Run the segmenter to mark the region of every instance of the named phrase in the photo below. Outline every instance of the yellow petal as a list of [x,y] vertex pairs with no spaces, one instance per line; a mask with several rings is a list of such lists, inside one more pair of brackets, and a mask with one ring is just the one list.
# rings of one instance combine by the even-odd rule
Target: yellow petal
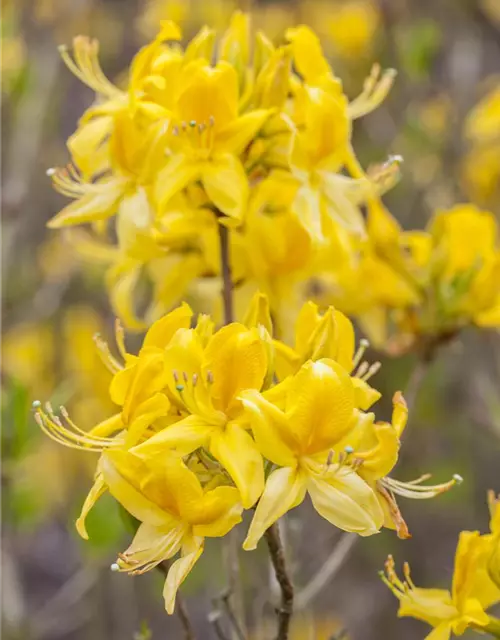
[[248,307],[243,324],[249,328],[263,326],[271,337],[273,331],[268,296],[258,290],[253,296]]
[[147,429],[151,425],[160,418],[167,416],[170,407],[170,403],[166,395],[162,393],[156,393],[139,405],[134,411],[133,416],[127,428],[127,434],[125,442],[125,447],[130,447],[137,443],[142,437]]
[[372,535],[378,532],[383,524],[384,516],[374,492],[355,472],[345,466],[323,475],[311,475],[308,480],[307,489],[317,512],[323,517],[338,528],[364,536]]
[[368,410],[373,404],[379,400],[382,394],[373,388],[365,381],[356,377],[351,377],[355,392],[355,401],[357,407],[364,411]]
[[273,343],[275,354],[275,368],[277,376],[280,381],[285,379],[288,376],[295,374],[303,362],[303,360],[295,349],[278,340],[274,340]]
[[323,226],[322,221],[322,210],[323,210],[320,192],[305,185],[298,190],[293,204],[293,211],[302,225],[308,232],[312,238],[318,242],[324,242]]
[[167,314],[162,318],[156,321],[149,329],[146,335],[143,343],[143,347],[154,347],[165,348],[177,330],[181,328],[188,329],[190,324],[193,313],[189,305],[183,302],[180,307]]
[[114,415],[98,424],[90,430],[89,429],[88,435],[102,437],[108,437],[117,431],[121,430],[124,426],[122,418],[120,413]]
[[[130,370],[132,372],[125,381],[125,385],[128,382],[123,405],[122,416],[125,423],[129,424],[136,415],[136,411],[141,404],[157,393],[163,390],[166,385],[166,376],[164,366],[164,361],[161,353],[155,351],[153,352],[143,352],[136,362],[133,369],[126,368],[123,372],[118,372],[113,379],[110,388],[110,393],[114,398],[114,387],[118,385],[122,379],[122,376],[126,376]],[[166,408],[166,399],[161,401]]]
[[187,155],[177,153],[170,158],[164,168],[158,173],[154,191],[156,200],[160,210],[164,209],[173,196],[180,192],[190,183],[198,179],[201,171],[201,165]]
[[313,454],[332,448],[349,431],[354,410],[354,390],[350,377],[342,367],[332,360],[322,360],[322,361],[306,363],[294,377],[287,390],[287,398],[286,415],[298,443],[303,454]]
[[395,429],[400,438],[407,423],[408,417],[408,407],[404,398],[401,392],[396,392],[393,398],[393,402],[392,425]]
[[305,477],[301,471],[295,468],[284,467],[276,470],[271,473],[267,480],[264,492],[258,504],[246,539],[243,545],[244,550],[252,550],[256,548],[258,542],[268,528],[289,510],[299,505],[305,497],[306,485]]
[[229,423],[223,431],[219,429],[213,432],[210,442],[210,453],[224,465],[240,492],[243,506],[247,509],[253,506],[262,493],[264,485],[264,470],[262,457],[253,439],[245,430],[235,423]]
[[410,597],[402,597],[398,613],[398,617],[413,617],[440,628],[440,633],[444,633],[441,627],[449,627],[451,630],[451,623],[458,616],[458,612],[452,601],[449,590],[439,589],[412,588]]
[[[488,575],[487,566],[491,548],[490,543],[486,536],[480,536],[478,532],[463,531],[460,535],[455,557],[455,567],[452,588],[453,599],[460,611],[464,612],[467,608],[469,599],[474,599],[485,610],[500,600],[500,590]],[[476,605],[474,607],[475,613],[470,611],[470,615],[481,617]]]
[[217,135],[215,143],[218,151],[231,153],[236,156],[240,155],[254,138],[270,116],[273,111],[266,109],[258,109],[240,116],[221,130]]
[[79,534],[83,539],[88,540],[88,535],[85,523],[86,518],[91,509],[97,501],[103,494],[106,490],[106,485],[102,473],[97,473],[94,483],[84,502],[80,515],[76,521],[76,528]]
[[152,569],[163,561],[167,560],[173,556],[180,550],[183,539],[186,533],[186,527],[181,523],[175,523],[171,526],[156,526],[146,523],[142,523],[138,528],[131,545],[127,549],[120,557],[118,564],[121,569],[125,569],[131,571],[143,571]]
[[293,28],[289,28],[286,32],[286,37],[292,44],[293,49],[294,63],[298,71],[307,84],[313,84],[321,79],[322,76],[330,73],[330,68],[323,54],[319,39],[310,28],[304,25]]
[[116,314],[123,322],[127,328],[138,330],[143,330],[145,327],[145,323],[139,319],[134,308],[135,304],[135,290],[141,274],[141,265],[135,260],[131,261],[127,261],[117,266],[108,272],[107,277],[107,284],[113,308]]
[[186,455],[194,451],[200,447],[207,446],[211,435],[215,427],[208,423],[200,416],[191,415],[174,424],[170,425],[141,444],[134,448],[134,452],[144,457],[149,456],[161,455],[162,452],[169,449],[177,451],[181,455]]
[[79,224],[104,220],[116,213],[120,199],[123,197],[126,187],[126,181],[122,178],[110,178],[87,186],[87,188],[77,200],[67,206],[49,221],[47,226],[53,229],[71,225]]
[[437,626],[431,633],[426,636],[424,640],[449,640],[451,633],[451,623],[446,622]]
[[181,558],[175,561],[170,568],[166,580],[163,591],[166,611],[170,614],[174,613],[176,593],[179,587],[193,567],[203,551],[204,546],[204,542],[203,538],[193,538],[185,540],[182,549]]
[[295,348],[306,360],[310,347],[311,337],[321,320],[321,316],[317,304],[311,301],[307,301],[300,310],[295,325]]
[[496,328],[500,327],[500,301],[497,302],[487,309],[479,313],[474,316],[474,320],[475,324],[479,327],[488,328]]
[[466,601],[464,610],[462,611],[459,619],[455,621],[451,628],[456,635],[461,635],[470,627],[476,628],[486,627],[489,622],[489,616],[484,610],[478,599],[471,597]]
[[105,140],[109,135],[112,128],[113,119],[110,115],[101,117],[95,117],[84,123],[81,123],[75,133],[68,138],[67,145],[72,157],[73,161],[86,179],[101,172],[109,165],[109,150]]
[[213,48],[215,37],[215,31],[204,25],[192,40],[191,40],[184,53],[184,63],[186,64],[194,60],[201,58],[209,61],[212,57]]
[[247,204],[249,190],[247,177],[239,159],[233,155],[228,153],[213,156],[211,161],[206,162],[202,165],[201,178],[208,196],[217,209],[234,220],[242,222]]
[[184,83],[181,89],[177,103],[177,110],[185,122],[193,121],[207,125],[212,121],[215,131],[219,131],[237,117],[238,103],[238,79],[236,71],[231,65],[224,61],[220,61],[216,66],[211,66],[202,61],[197,60],[184,67],[183,79]]
[[120,452],[116,452],[103,453],[101,467],[105,483],[113,497],[129,511],[134,517],[143,522],[146,522],[154,526],[161,526],[170,524],[172,521],[172,516],[164,511],[141,493],[128,481],[122,476],[115,466]]
[[213,380],[211,387],[211,396],[216,407],[226,413],[236,410],[239,405],[237,397],[244,389],[261,389],[267,370],[267,364],[266,348],[257,329],[247,329],[243,324],[233,323],[219,330],[210,340],[205,351],[203,367],[204,372],[212,372]]
[[282,410],[277,407],[255,390],[247,390],[240,395],[245,409],[249,414],[251,427],[259,450],[264,457],[278,465],[294,467],[297,461],[296,452],[296,442],[290,430],[286,417]]
[[225,535],[237,524],[241,521],[241,516],[242,508],[239,491],[235,487],[220,486],[205,493],[202,500],[198,502],[199,510],[199,515],[192,517],[194,536],[213,537],[221,537]]

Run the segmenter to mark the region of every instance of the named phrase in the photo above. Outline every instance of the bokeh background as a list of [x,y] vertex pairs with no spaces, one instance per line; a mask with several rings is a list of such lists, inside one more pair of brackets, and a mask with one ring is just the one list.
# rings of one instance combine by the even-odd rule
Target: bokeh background
[[[31,414],[31,402],[39,398],[67,405],[77,423],[89,428],[109,413],[108,373],[98,368],[92,337],[97,331],[108,337],[114,324],[98,267],[82,262],[62,240],[62,234],[45,230],[46,221],[60,209],[64,199],[53,191],[45,174],[47,167],[64,165],[68,158],[64,143],[94,96],[62,64],[56,46],[84,33],[101,40],[101,63],[108,77],[118,79],[137,49],[156,33],[160,18],[178,19],[187,39],[205,22],[223,30],[234,7],[252,10],[254,25],[278,40],[289,25],[306,22],[317,30],[348,95],[357,95],[374,61],[399,70],[395,86],[381,108],[356,123],[354,146],[364,167],[391,153],[404,156],[403,179],[385,200],[404,228],[423,228],[434,209],[469,201],[500,214],[500,0],[333,0],[238,2],[212,0],[7,0],[2,1],[2,109],[3,315],[2,340],[2,629],[5,640],[139,640],[183,637],[178,620],[163,612],[160,574],[133,578],[108,571],[117,551],[124,549],[130,534],[116,504],[105,496],[89,516],[90,543],[79,540],[73,524],[91,482],[94,457],[58,447],[40,433]],[[414,581],[423,586],[448,586],[452,575],[454,550],[460,529],[487,529],[486,489],[500,490],[500,342],[496,334],[470,332],[441,350],[424,379],[415,400],[396,476],[405,480],[430,470],[437,482],[459,472],[466,480],[459,488],[430,502],[400,502],[414,538],[401,543],[391,531],[363,540],[348,551],[346,540],[306,505],[288,515],[285,538],[298,591],[314,577],[341,542],[346,550],[344,561],[332,579],[319,589],[295,622],[293,639],[415,640],[424,637],[428,629],[417,621],[396,619],[396,601],[376,575],[390,551],[398,562],[411,561]],[[208,618],[224,607],[219,598],[227,587],[222,546],[213,539],[182,590],[199,638],[217,638]],[[254,638],[264,638],[266,619],[273,620],[273,589],[264,548],[253,554],[241,553],[248,622]],[[390,398],[395,389],[404,388],[414,364],[410,358],[384,362],[375,384]],[[478,102],[496,90],[498,104],[490,119],[491,129],[475,136],[467,130],[468,115]],[[388,418],[390,407],[382,403],[377,414]]]

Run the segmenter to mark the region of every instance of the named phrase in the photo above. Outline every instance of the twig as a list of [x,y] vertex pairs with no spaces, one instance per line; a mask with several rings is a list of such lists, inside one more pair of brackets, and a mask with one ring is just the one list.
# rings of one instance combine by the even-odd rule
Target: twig
[[222,292],[224,308],[224,320],[225,324],[230,324],[234,319],[233,306],[232,287],[233,289],[229,253],[229,232],[226,226],[219,224],[220,251],[221,257],[221,267],[223,282],[223,288]]
[[224,607],[226,615],[233,629],[235,636],[240,640],[246,640],[245,634],[240,625],[238,618],[235,613],[231,604],[230,600],[232,593],[228,588],[220,597],[220,600]]
[[[224,605],[236,623],[232,625],[231,637],[235,640],[241,640],[236,629],[244,631],[244,600],[242,590],[239,557],[239,542],[236,530],[232,529],[227,536],[226,557],[226,563],[228,575],[229,589],[228,593],[232,594],[234,598],[234,612],[228,599]],[[220,255],[223,284],[222,294],[224,309],[224,325],[234,322],[233,299],[233,288],[229,250],[229,230],[224,224],[219,224]]]
[[221,621],[222,615],[219,609],[211,612],[208,616],[208,621],[212,626],[215,632],[217,637],[220,640],[229,640],[222,627]]
[[[196,637],[189,616],[188,610],[185,601],[178,591],[176,598],[176,602],[175,611],[181,623],[184,633],[184,640],[195,640]],[[156,566],[166,577],[170,567],[170,562],[166,560]]]
[[291,618],[293,613],[294,595],[294,590],[287,566],[283,546],[280,538],[278,522],[276,522],[266,531],[265,535],[267,542],[272,563],[281,592],[281,601],[279,609],[277,609],[278,621],[278,631],[276,636],[276,640],[287,640],[289,637],[289,630]]
[[316,596],[335,576],[347,558],[358,537],[356,534],[348,533],[344,533],[340,540],[335,546],[327,560],[302,590],[297,593],[295,603],[296,609],[305,609],[308,605]]
[[420,388],[428,370],[431,361],[426,359],[419,358],[416,365],[413,369],[408,380],[404,394],[405,400],[409,408],[414,408]]

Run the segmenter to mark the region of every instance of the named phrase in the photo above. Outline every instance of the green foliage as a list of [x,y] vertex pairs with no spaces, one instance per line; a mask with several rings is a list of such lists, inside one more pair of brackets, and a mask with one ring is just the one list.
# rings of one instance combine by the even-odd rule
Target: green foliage
[[442,43],[442,34],[440,28],[433,20],[427,19],[423,19],[412,24],[409,28],[402,31],[399,45],[404,68],[411,78],[417,80],[425,78],[428,74]]

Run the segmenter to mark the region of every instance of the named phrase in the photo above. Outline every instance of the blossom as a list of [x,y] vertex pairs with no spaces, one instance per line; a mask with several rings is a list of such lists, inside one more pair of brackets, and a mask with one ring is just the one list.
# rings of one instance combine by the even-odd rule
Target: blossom
[[173,613],[177,590],[202,553],[205,537],[221,537],[230,531],[241,519],[242,507],[237,489],[229,486],[202,486],[196,475],[187,467],[179,456],[167,451],[158,456],[144,458],[132,451],[111,451],[103,455],[100,464],[104,481],[111,494],[141,523],[129,548],[119,556],[112,569],[140,575],[180,552],[180,556],[169,568],[163,592],[167,613]]
[[183,455],[187,455],[201,447],[205,447],[226,469],[239,489],[243,505],[248,508],[254,504],[262,492],[264,477],[262,456],[247,430],[239,395],[245,390],[262,388],[268,370],[267,349],[259,329],[249,329],[240,323],[233,323],[205,336],[195,329],[182,329],[177,332],[163,355],[167,374],[166,381],[172,401],[185,417],[160,432],[138,447],[140,453],[160,452],[166,448],[174,449]]
[[398,613],[400,617],[408,616],[423,620],[435,628],[426,638],[430,640],[449,640],[451,633],[462,635],[468,628],[485,629],[491,620],[485,610],[500,600],[500,590],[489,578],[486,568],[486,561],[489,542],[477,532],[464,531],[460,535],[455,557],[455,565],[451,590],[416,587],[411,579],[409,566],[405,563],[404,568],[405,581],[401,581],[395,572],[393,558],[389,556],[382,579],[401,602]]
[[301,503],[308,492],[318,513],[330,522],[343,529],[365,535],[376,533],[383,524],[383,513],[374,493],[346,460],[345,452],[332,453],[335,446],[349,432],[356,417],[354,388],[347,372],[336,361],[324,359],[304,364],[296,375],[262,394],[255,390],[244,391],[240,396],[249,416],[257,445],[264,457],[280,467],[270,473],[244,545],[244,549],[253,549],[267,528],[286,512]]

